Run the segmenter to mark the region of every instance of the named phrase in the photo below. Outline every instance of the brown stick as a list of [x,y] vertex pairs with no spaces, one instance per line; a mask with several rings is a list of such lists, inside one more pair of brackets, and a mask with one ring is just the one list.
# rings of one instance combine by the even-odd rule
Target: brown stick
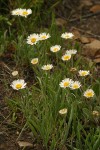
[[75,29],[79,31],[87,34],[97,38],[100,38],[100,36],[98,35],[96,35],[92,33],[90,33],[85,30],[74,27],[71,29]]
[[100,15],[100,10],[99,12],[91,13],[83,16],[79,18],[74,18],[70,20],[69,21],[69,22],[73,22],[82,20],[87,18],[92,17],[96,15]]
[[68,19],[68,21],[64,16],[63,18],[60,14],[59,17],[60,17],[68,22],[74,22],[86,19],[87,18],[92,17],[98,15],[100,15],[100,11],[98,12],[92,13],[85,15],[84,15],[79,18]]

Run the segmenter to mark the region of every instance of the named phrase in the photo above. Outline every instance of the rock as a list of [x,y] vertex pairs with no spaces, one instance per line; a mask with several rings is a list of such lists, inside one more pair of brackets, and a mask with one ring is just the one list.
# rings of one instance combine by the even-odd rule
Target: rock
[[91,43],[90,42],[89,38],[85,37],[86,36],[82,36],[81,35],[80,40],[83,44]]
[[83,48],[85,49],[83,51],[82,54],[88,57],[95,57],[100,51],[100,41],[98,40],[93,40],[91,43],[87,44],[85,44]]
[[94,5],[94,6],[90,8],[90,11],[94,13],[99,12],[100,12],[100,4],[96,5]]
[[55,21],[57,26],[61,26],[61,27],[67,24],[67,21],[61,18],[57,18],[56,21]]
[[82,0],[81,3],[85,6],[92,6],[93,4],[91,0]]
[[100,58],[95,58],[93,61],[96,63],[100,63]]
[[77,40],[75,39],[80,39],[81,34],[80,33],[78,30],[74,29],[72,29],[72,33],[74,34],[74,39]]
[[17,142],[20,147],[33,147],[33,144],[25,141],[19,141]]

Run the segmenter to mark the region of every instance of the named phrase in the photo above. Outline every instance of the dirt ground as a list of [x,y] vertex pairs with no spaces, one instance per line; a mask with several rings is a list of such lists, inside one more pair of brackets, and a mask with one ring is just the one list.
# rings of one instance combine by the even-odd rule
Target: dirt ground
[[[0,88],[1,93],[0,100],[0,119],[0,150],[19,150],[23,149],[19,147],[16,140],[17,140],[18,137],[22,127],[23,127],[24,123],[24,118],[22,122],[18,113],[18,117],[19,116],[17,120],[16,119],[16,123],[12,123],[11,113],[8,107],[5,99],[5,95],[7,96],[8,93],[5,93],[5,90],[2,84]],[[92,15],[89,17],[87,17],[87,12],[89,12],[90,14],[90,7],[92,7],[91,5],[89,6],[85,5],[84,7],[84,11],[87,11],[85,12],[84,13],[85,18],[80,20],[76,19],[75,21],[70,21],[72,18],[69,19],[69,23],[67,25],[68,28],[72,30],[74,26],[76,28],[77,28],[81,35],[86,35],[88,37],[94,38],[100,40],[100,13]],[[31,133],[32,132],[28,130],[24,131],[20,139],[21,140],[26,141],[32,143],[33,137]],[[26,150],[30,149],[31,150],[35,150],[35,149],[39,150],[43,148],[38,145],[35,145],[33,142],[34,146],[33,148],[26,148]],[[100,2],[99,0],[95,0],[91,2],[94,2],[93,5],[98,4],[100,4]],[[1,78],[5,70],[2,70],[2,65],[1,67],[2,73]],[[83,14],[79,14],[80,17]],[[99,67],[99,62],[98,65],[97,63],[98,67]],[[100,12],[100,9],[99,11]]]

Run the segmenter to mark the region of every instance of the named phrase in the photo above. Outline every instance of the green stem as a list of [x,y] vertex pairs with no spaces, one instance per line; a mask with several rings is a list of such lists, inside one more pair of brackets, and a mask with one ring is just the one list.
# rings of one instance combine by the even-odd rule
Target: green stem
[[21,28],[21,32],[24,33],[25,33],[25,30],[24,25],[23,25],[20,17],[18,17],[18,21]]
[[74,109],[74,104],[72,104],[70,116],[67,129],[65,138],[67,139],[69,131],[73,117]]

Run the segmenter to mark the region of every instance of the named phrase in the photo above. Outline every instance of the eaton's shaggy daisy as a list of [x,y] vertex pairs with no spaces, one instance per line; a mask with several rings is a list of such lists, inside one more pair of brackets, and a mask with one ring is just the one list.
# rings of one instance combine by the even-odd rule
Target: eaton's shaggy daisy
[[59,114],[64,115],[65,113],[66,115],[68,111],[67,108],[62,108],[64,109],[59,110]]
[[74,35],[72,33],[68,33],[66,32],[62,34],[61,37],[65,39],[72,39]]
[[99,116],[100,115],[99,111],[94,110],[92,113],[94,116]]
[[28,15],[32,14],[32,10],[30,9],[22,9],[20,13],[20,16],[27,18]]
[[56,46],[52,46],[50,49],[50,51],[54,52],[54,53],[59,51],[61,48],[61,46],[59,45],[54,45]]
[[66,78],[65,79],[61,81],[59,85],[61,85],[59,86],[63,88],[70,87],[71,83],[72,83],[72,79]]
[[10,86],[15,90],[17,90],[22,89],[26,87],[26,84],[24,80],[22,79],[17,79],[19,80],[14,80]]
[[27,41],[28,44],[32,45],[36,44],[39,40],[39,35],[34,33],[35,34],[30,34],[32,35],[28,36]]
[[62,56],[62,60],[65,61],[67,61],[71,59],[71,54],[66,54]]
[[81,87],[81,83],[78,81],[73,81],[70,86],[70,88],[74,90],[75,89],[77,89]]
[[34,65],[38,63],[38,58],[33,58],[31,61],[32,64]]
[[50,38],[50,34],[48,33],[41,33],[39,36],[39,40],[45,40],[49,38]]
[[71,67],[70,72],[76,72],[77,70],[77,68],[72,68]]
[[85,76],[89,75],[90,72],[85,70],[79,70],[79,76]]
[[20,16],[22,10],[23,9],[19,8],[14,10],[10,13],[13,15]]
[[70,55],[75,54],[78,53],[76,52],[78,51],[73,49],[71,50],[66,50],[66,54],[72,54]]
[[48,64],[41,67],[43,68],[40,69],[47,70],[45,71],[50,70],[54,67],[53,66],[52,64]]
[[12,76],[17,76],[18,75],[18,71],[13,71],[12,74]]
[[84,93],[83,95],[87,98],[89,98],[93,97],[95,93],[94,92],[92,89],[87,89]]

